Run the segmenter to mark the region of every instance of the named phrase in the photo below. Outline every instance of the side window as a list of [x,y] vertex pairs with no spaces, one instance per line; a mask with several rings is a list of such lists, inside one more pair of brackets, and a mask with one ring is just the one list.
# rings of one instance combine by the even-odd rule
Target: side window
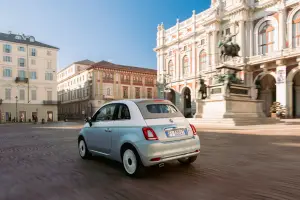
[[103,107],[94,115],[93,120],[94,121],[104,121],[113,120],[114,113],[116,105],[114,104],[109,104],[111,105],[107,105]]
[[126,107],[128,106],[124,104],[120,104],[119,107],[117,115],[116,120],[127,120],[131,118],[130,116],[130,112],[128,107]]

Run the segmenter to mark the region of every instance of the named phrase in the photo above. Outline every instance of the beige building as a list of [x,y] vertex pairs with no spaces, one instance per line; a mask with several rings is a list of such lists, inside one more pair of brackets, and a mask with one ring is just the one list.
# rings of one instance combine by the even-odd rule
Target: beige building
[[57,86],[58,98],[61,104],[58,106],[59,120],[63,119],[64,117],[73,118],[82,118],[82,111],[86,112],[89,104],[89,92],[90,88],[89,79],[89,72],[87,69],[95,62],[88,60],[83,60],[81,61],[75,62],[70,65],[62,70],[57,74],[57,80],[58,84]]
[[17,121],[31,121],[35,115],[40,122],[43,118],[46,121],[57,121],[57,95],[56,86],[57,88],[56,76],[57,58],[58,48],[36,41],[33,36],[28,36],[18,34],[14,34],[9,32],[10,33],[0,33],[0,45],[2,48],[0,52],[0,116],[1,122],[11,121],[16,118]]
[[[86,60],[84,61],[76,62],[58,73],[58,97],[61,102],[59,106],[59,115],[62,119],[65,115],[69,119],[81,119],[86,116],[90,116],[105,103],[112,100],[146,98],[151,99],[157,97],[156,82],[156,70],[151,69],[119,65],[104,61],[92,64],[91,61]],[[67,74],[69,71],[70,75],[63,79],[63,73]]]
[[[219,73],[218,68],[221,64],[218,43],[230,35],[234,35],[232,42],[240,45],[239,57],[226,59],[225,64],[242,70],[237,76],[243,80],[245,85],[251,88],[251,98],[263,100],[263,112],[270,117],[270,105],[276,101],[285,106],[289,117],[300,117],[300,11],[299,0],[212,0],[209,8],[197,14],[193,11],[191,17],[183,21],[179,21],[172,27],[165,29],[163,24],[158,25],[157,38],[157,46],[154,50],[157,54],[158,82],[167,81],[167,87],[172,89],[168,96],[188,117],[195,113],[195,104],[200,86],[199,79],[204,79],[208,87],[216,82],[215,75]],[[162,88],[159,94],[163,95]]]

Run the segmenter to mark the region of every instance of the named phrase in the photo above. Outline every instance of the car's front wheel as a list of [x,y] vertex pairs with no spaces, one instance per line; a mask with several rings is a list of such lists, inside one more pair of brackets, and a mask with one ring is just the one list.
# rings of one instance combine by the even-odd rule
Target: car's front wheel
[[82,159],[87,159],[91,157],[91,154],[88,149],[85,141],[83,138],[80,138],[78,142],[79,155],[80,155]]
[[137,152],[132,148],[128,148],[124,150],[122,158],[123,163],[123,167],[127,175],[137,177],[141,176],[144,172],[144,167]]
[[196,161],[197,157],[198,156],[190,156],[192,157],[178,159],[178,161],[182,164],[190,164]]

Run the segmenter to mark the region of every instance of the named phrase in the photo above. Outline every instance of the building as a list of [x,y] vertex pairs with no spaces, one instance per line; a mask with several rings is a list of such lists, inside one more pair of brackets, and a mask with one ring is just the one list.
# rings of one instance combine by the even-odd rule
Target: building
[[155,98],[157,93],[156,86],[157,73],[156,70],[115,64],[105,61],[94,63],[88,60],[87,60],[74,63],[60,72],[58,74],[58,97],[61,102],[59,106],[59,115],[62,119],[65,115],[68,119],[81,119],[87,116],[92,116],[95,111],[104,104],[112,100],[127,99],[149,98],[150,99]]
[[16,121],[29,121],[36,116],[38,120],[53,121],[57,120],[57,90],[56,73],[58,48],[36,41],[33,36],[26,36],[23,34],[14,34],[10,32],[8,33],[0,33],[0,44],[2,48],[0,52],[0,103],[1,121],[3,122],[12,120],[16,117]]
[[57,77],[58,87],[57,85],[58,98],[60,102],[58,107],[59,119],[62,119],[67,116],[69,118],[79,118],[83,115],[82,111],[87,112],[89,104],[90,98],[89,92],[90,90],[89,74],[89,70],[86,70],[95,62],[88,60],[84,60],[75,62],[70,65],[59,72],[58,71]]
[[[279,102],[286,107],[287,111],[289,117],[300,117],[300,19],[300,7],[299,0],[221,0],[212,0],[210,8],[198,14],[193,11],[191,18],[181,22],[177,19],[176,25],[166,30],[163,24],[158,25],[157,30],[157,47],[153,50],[157,53],[158,79],[159,84],[166,80],[171,92],[167,93],[167,97],[175,103],[186,114],[195,113],[195,99],[197,99],[198,91],[200,86],[199,79],[202,78],[208,86],[214,83],[215,75],[220,72],[216,69],[220,64],[220,52],[218,48],[218,42],[228,35],[237,34],[234,38],[232,42],[240,45],[240,58],[228,59],[225,62],[243,69],[238,75],[244,82],[247,86],[251,87],[251,95],[253,99],[265,100],[263,105],[265,114],[269,116],[270,105],[275,101]],[[160,98],[163,94],[162,87],[160,87]],[[260,85],[260,89],[256,90],[258,84]],[[257,98],[257,91],[259,94]]]

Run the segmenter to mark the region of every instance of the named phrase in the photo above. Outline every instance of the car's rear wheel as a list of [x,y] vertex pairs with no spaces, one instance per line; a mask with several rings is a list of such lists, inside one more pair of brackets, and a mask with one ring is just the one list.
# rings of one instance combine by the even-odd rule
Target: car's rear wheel
[[198,156],[190,156],[192,157],[182,158],[177,160],[182,164],[190,164],[196,161],[197,157]]
[[144,171],[144,167],[142,163],[138,154],[135,149],[131,148],[126,148],[128,149],[125,149],[122,156],[123,166],[124,169],[127,175],[135,177],[139,177],[139,176],[143,175]]
[[87,159],[91,157],[91,154],[88,149],[85,141],[83,138],[80,138],[78,142],[78,144],[79,154],[82,159]]

